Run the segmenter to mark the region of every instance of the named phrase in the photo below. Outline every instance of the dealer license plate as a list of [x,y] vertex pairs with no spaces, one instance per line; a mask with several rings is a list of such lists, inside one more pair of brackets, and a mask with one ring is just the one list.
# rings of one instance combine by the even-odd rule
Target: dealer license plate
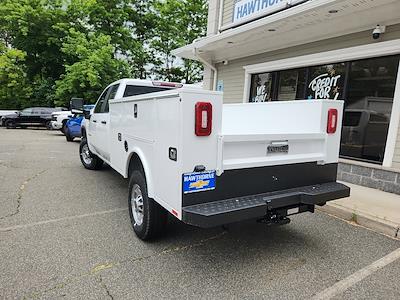
[[215,189],[216,183],[216,174],[215,170],[211,171],[197,172],[187,173],[183,174],[183,191],[185,194],[188,193],[206,191]]

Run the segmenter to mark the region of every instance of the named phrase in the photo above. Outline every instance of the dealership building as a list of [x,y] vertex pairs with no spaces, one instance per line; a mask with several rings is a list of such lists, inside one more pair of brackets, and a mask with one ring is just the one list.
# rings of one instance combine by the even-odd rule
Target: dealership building
[[390,192],[400,194],[400,77],[399,73],[400,45],[400,0],[209,0],[209,7],[207,36],[174,51],[176,56],[201,61],[205,67],[204,80],[205,88],[224,91],[224,103],[280,101],[294,101],[301,99],[344,99],[345,105],[338,176],[341,180]]

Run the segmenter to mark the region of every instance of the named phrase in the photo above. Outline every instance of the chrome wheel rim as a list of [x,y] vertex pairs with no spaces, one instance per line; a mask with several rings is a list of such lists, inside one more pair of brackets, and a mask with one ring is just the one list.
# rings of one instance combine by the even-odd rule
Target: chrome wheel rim
[[135,225],[139,226],[143,224],[144,211],[143,198],[141,190],[139,185],[135,184],[134,184],[132,189],[131,196],[131,208],[134,220]]
[[90,165],[92,163],[92,159],[91,154],[89,148],[87,144],[85,144],[84,146],[83,144],[81,155],[83,160],[85,164]]

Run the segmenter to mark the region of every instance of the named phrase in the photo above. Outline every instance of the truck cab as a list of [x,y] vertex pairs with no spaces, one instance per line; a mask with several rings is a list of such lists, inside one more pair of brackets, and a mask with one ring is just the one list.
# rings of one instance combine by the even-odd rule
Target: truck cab
[[280,101],[267,103],[223,104],[222,93],[170,83],[123,79],[108,86],[101,95],[90,116],[86,117],[80,149],[81,162],[87,169],[100,169],[104,161],[124,177],[129,178],[128,195],[128,205],[133,228],[138,237],[144,240],[150,239],[160,234],[165,228],[168,213],[187,224],[203,227],[212,227],[252,219],[265,223],[284,224],[289,222],[289,216],[305,212],[314,212],[315,205],[323,205],[328,201],[349,196],[350,191],[348,187],[336,181],[340,139],[340,132],[343,110],[343,101],[319,100]]

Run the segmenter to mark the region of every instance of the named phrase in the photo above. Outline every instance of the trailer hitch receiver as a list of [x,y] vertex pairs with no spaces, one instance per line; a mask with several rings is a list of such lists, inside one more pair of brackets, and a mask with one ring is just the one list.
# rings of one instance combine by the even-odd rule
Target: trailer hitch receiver
[[282,215],[277,212],[274,212],[268,211],[266,215],[262,218],[257,220],[258,223],[263,223],[267,225],[282,225],[289,224],[291,220],[286,215]]

